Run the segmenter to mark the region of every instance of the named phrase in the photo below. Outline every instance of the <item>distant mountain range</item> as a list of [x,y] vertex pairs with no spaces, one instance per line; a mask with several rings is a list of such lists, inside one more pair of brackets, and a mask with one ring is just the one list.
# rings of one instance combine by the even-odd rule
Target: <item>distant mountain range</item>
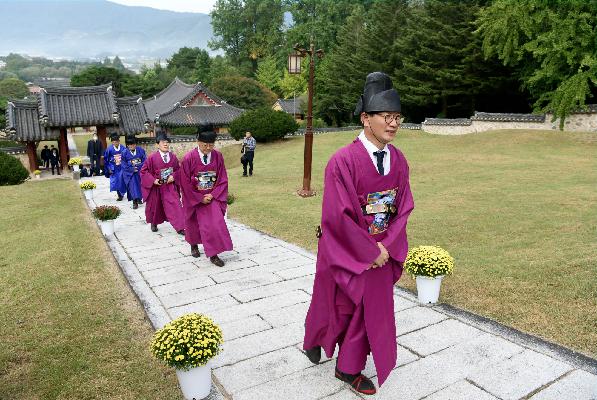
[[15,53],[52,58],[84,59],[118,55],[122,58],[138,60],[144,58],[165,58],[170,56],[181,47],[198,47],[207,49],[207,42],[213,37],[210,15],[197,13],[183,13],[159,10],[146,7],[131,7],[100,0],[73,1],[53,0],[40,1],[18,0],[0,0],[0,12],[2,23],[0,30],[0,55]]

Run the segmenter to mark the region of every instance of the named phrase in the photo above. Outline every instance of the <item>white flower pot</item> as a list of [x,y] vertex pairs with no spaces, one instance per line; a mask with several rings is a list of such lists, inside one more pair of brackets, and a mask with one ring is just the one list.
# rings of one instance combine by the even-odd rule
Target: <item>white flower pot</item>
[[86,199],[88,200],[92,200],[93,198],[93,190],[84,190],[84,194]]
[[74,166],[73,164],[73,171],[79,171],[80,168],[79,165],[75,164]]
[[427,304],[432,304],[437,303],[439,297],[441,282],[444,276],[442,275],[436,277],[416,276],[416,280],[418,300],[422,303]]
[[99,221],[102,233],[105,235],[103,236],[109,236],[113,234],[114,232],[114,220],[108,220],[106,221]]
[[176,372],[181,390],[185,399],[190,400],[194,399],[198,400],[206,398],[210,394],[211,388],[211,367],[209,361],[206,365],[199,367],[192,368],[187,371],[177,369]]
[[40,179],[42,177],[39,175],[35,175],[36,179]]

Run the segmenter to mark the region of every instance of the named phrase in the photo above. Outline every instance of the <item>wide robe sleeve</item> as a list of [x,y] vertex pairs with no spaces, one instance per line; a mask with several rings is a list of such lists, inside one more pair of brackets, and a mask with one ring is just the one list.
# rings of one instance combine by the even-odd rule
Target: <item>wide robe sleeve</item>
[[202,203],[204,197],[204,193],[201,193],[197,188],[198,182],[197,178],[193,175],[194,167],[196,162],[202,162],[198,159],[197,150],[192,150],[186,154],[181,164],[179,174],[180,179],[178,183],[182,191],[184,207],[195,207]]
[[356,304],[360,302],[363,294],[364,284],[363,279],[358,279],[370,266],[379,255],[380,251],[374,238],[368,233],[367,226],[363,218],[355,186],[349,169],[343,160],[334,157],[327,166],[325,174],[325,183],[322,210],[322,237],[319,244],[319,253],[323,255],[335,281],[347,296]]
[[144,201],[148,198],[150,193],[154,186],[154,181],[159,178],[158,174],[157,174],[153,165],[153,159],[151,156],[147,158],[140,171],[141,188]]
[[222,203],[227,204],[228,188],[228,179],[223,157],[220,152],[213,151],[212,154],[216,155],[217,159],[217,179],[215,184],[211,192],[214,199]]

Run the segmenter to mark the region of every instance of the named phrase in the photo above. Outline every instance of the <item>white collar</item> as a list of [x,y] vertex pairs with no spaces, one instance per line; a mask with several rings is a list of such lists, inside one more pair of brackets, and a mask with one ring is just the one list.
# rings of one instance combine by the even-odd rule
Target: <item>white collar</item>
[[117,147],[113,145],[113,147],[116,151],[120,151],[120,145],[119,143],[118,147]]
[[380,150],[388,153],[389,151],[387,143],[382,149],[380,149],[369,140],[366,136],[363,129],[359,135],[358,137],[365,147],[368,153],[372,154]]

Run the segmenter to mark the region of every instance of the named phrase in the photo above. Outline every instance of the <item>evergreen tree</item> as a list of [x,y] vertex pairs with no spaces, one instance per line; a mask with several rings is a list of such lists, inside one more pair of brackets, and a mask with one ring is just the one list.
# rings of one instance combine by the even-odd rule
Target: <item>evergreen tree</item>
[[118,56],[114,56],[116,57],[112,60],[112,62],[111,66],[116,69],[122,72],[126,72],[126,68],[119,57]]
[[396,56],[396,66],[393,76],[396,87],[404,103],[406,115],[412,108],[435,106],[438,114],[443,117],[452,116],[452,109],[462,110],[462,101],[470,107],[473,90],[472,80],[466,74],[466,60],[473,31],[477,8],[473,3],[463,3],[454,0],[450,1],[430,0],[422,4],[413,6],[402,35],[397,38],[392,51]]
[[367,18],[363,7],[355,7],[350,17],[346,20],[346,24],[340,28],[338,35],[338,44],[331,53],[327,54],[316,70],[315,79],[314,108],[314,114],[325,120],[328,124],[337,125],[353,120],[353,113],[356,102],[361,94],[366,73],[359,59],[355,57],[363,42],[363,34]]
[[210,76],[211,60],[209,55],[206,50],[201,49],[199,52],[195,61],[194,71],[192,75],[194,82],[202,82],[207,85],[211,84],[210,83]]
[[496,0],[481,13],[479,20],[479,31],[483,37],[483,47],[488,58],[496,54],[504,64],[516,67],[520,78],[535,100],[535,109],[554,112],[554,117],[561,117],[560,125],[562,129],[566,117],[574,110],[585,105],[586,101],[597,96],[597,0],[584,1],[540,2],[529,0],[518,1],[508,0]]
[[260,61],[259,63],[256,75],[256,79],[262,84],[267,87],[271,90],[277,93],[280,93],[280,86],[281,74],[277,64],[276,58],[273,56],[269,56]]

